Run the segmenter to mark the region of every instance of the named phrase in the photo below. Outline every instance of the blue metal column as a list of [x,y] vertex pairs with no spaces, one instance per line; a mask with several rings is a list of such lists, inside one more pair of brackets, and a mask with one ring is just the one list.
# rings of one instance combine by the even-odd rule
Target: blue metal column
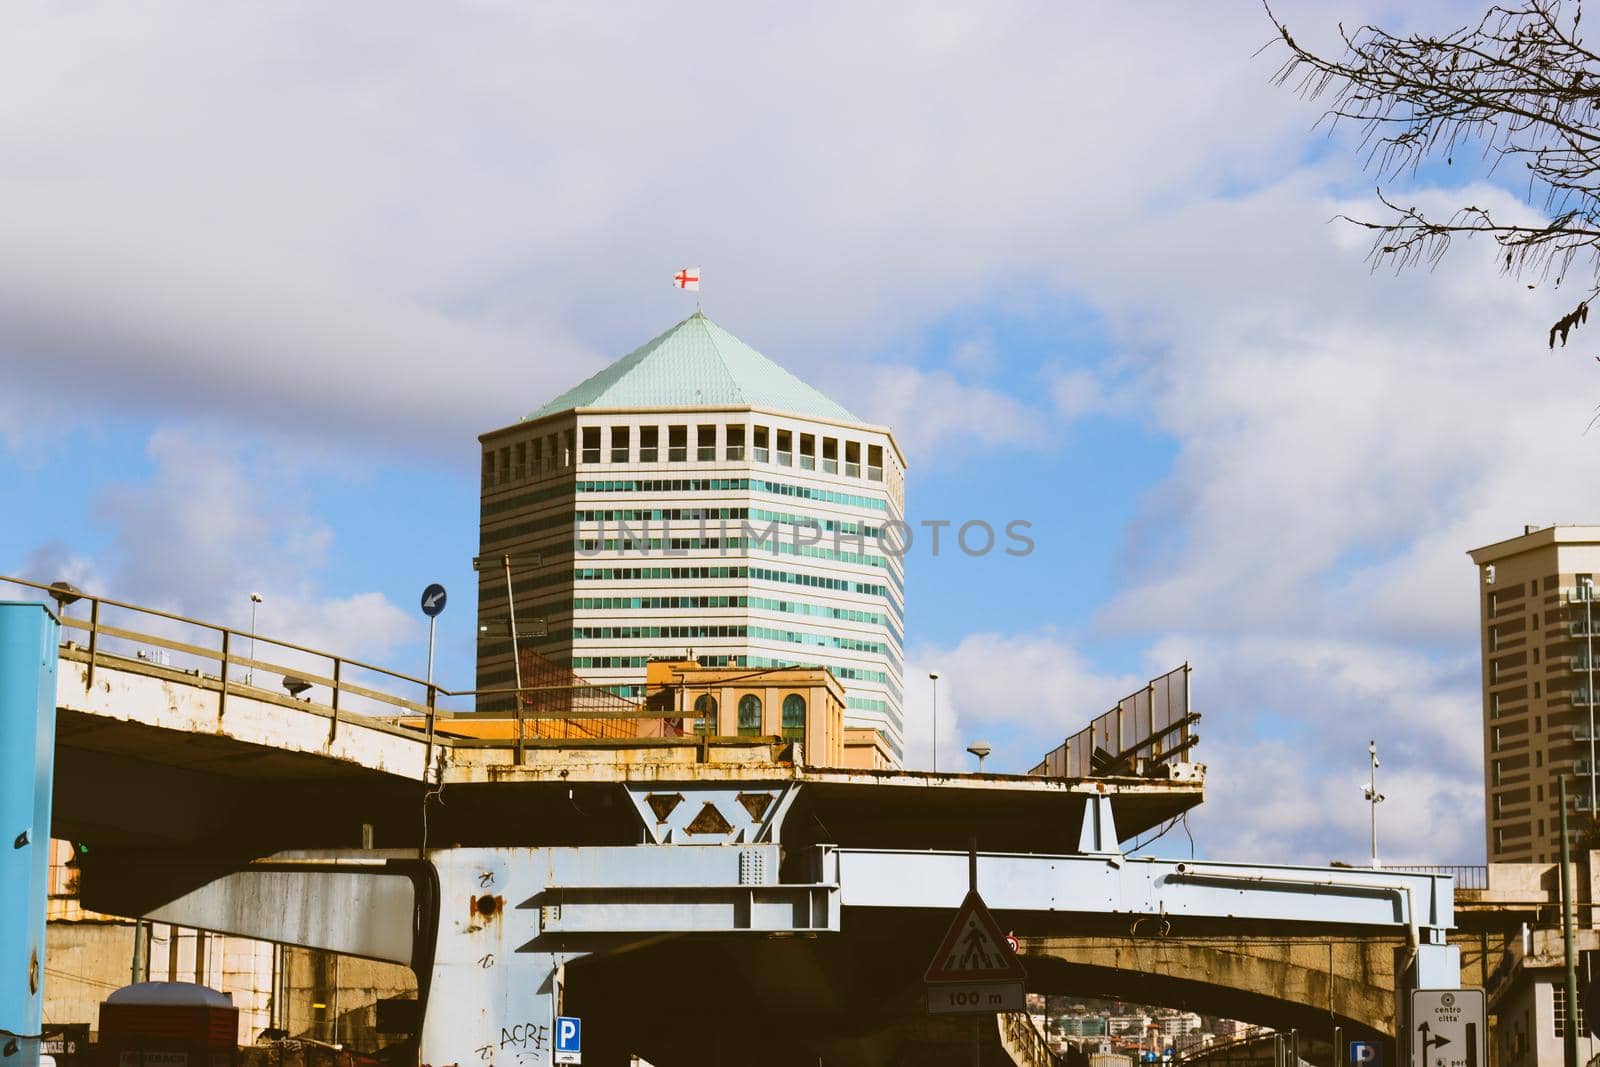
[[30,602],[0,602],[0,1061],[8,1067],[37,1067],[42,1019],[47,892],[55,734],[58,621],[46,605]]

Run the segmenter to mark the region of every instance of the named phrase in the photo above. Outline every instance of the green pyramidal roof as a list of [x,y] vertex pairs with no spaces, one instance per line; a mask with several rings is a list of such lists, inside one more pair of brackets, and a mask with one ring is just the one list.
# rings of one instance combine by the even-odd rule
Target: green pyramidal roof
[[644,408],[718,406],[763,408],[832,420],[856,422],[855,415],[698,312],[531,413],[530,420],[574,408]]

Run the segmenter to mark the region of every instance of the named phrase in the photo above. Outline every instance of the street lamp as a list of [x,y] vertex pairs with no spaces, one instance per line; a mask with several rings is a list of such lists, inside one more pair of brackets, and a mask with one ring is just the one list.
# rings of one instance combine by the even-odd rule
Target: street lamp
[[978,759],[978,773],[983,773],[984,769],[984,760],[990,754],[991,750],[990,746],[983,742],[975,742],[967,747],[967,751]]
[[259,592],[252,592],[249,597],[251,604],[250,642],[250,657],[252,664],[247,669],[246,675],[244,680],[245,684],[253,684],[253,662],[256,657],[256,626],[258,606],[263,602],[263,598]]
[[[512,585],[512,568],[514,563],[520,566],[537,567],[543,564],[542,553],[503,554],[497,558],[493,556],[473,557],[474,570],[483,571],[498,561],[503,569],[507,599],[508,617],[516,690],[513,703],[520,716],[522,701],[522,674],[514,596]],[[519,724],[519,754],[521,728]]]
[[937,742],[938,734],[937,729],[938,725],[937,714],[937,682],[940,674],[931,671],[928,676],[932,684],[932,770],[936,773],[938,769],[938,761]]
[[1362,787],[1364,795],[1370,806],[1371,816],[1371,866],[1376,870],[1380,865],[1378,859],[1376,817],[1377,805],[1385,800],[1385,796],[1378,792],[1376,784],[1376,770],[1380,765],[1374,741],[1369,741],[1370,775],[1370,782]]

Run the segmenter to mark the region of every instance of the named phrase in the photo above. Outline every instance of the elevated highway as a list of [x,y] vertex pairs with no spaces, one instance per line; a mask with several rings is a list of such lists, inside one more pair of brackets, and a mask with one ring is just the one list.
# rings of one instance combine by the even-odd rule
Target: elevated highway
[[[1310,967],[1282,957],[1226,968],[1182,940],[1343,938],[1369,942],[1391,957],[1390,987],[1457,984],[1450,878],[1424,874],[1143,859],[1124,855],[1121,843],[1184,813],[1204,796],[1199,776],[1080,778],[847,771],[806,765],[802,746],[775,738],[635,740],[558,746],[522,736],[510,744],[452,736],[446,691],[391,673],[390,682],[424,689],[404,697],[351,678],[378,669],[347,661],[274,663],[238,655],[242,639],[217,627],[215,648],[165,629],[105,624],[116,603],[92,600],[90,617],[67,620],[90,640],[62,645],[55,681],[55,835],[89,844],[80,872],[83,903],[93,909],[400,963],[416,972],[424,1008],[416,1052],[420,1063],[549,1062],[540,1035],[560,1008],[586,1018],[586,1063],[620,1063],[634,1051],[663,1066],[706,1061],[708,1039],[730,1062],[864,1064],[970,1062],[971,1034],[991,1056],[1015,1059],[1026,1042],[1014,1025],[928,1019],[921,998],[921,970],[966,888],[969,844],[976,841],[979,890],[1017,935],[1037,991],[1094,992],[1116,988],[1143,1000],[1228,1005],[1221,1013],[1273,1024],[1301,1015],[1377,1036],[1393,1031],[1380,996],[1317,990]],[[238,672],[312,680],[300,699],[243,681]]]

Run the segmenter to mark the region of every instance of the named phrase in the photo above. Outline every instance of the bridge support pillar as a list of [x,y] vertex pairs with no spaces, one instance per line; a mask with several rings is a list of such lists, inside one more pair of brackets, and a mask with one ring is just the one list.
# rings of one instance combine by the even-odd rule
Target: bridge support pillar
[[426,969],[426,1008],[419,1037],[419,1064],[547,1064],[552,1056],[556,1017],[560,1014],[563,965],[586,953],[554,950],[538,943],[551,941],[538,932],[546,908],[539,905],[536,896],[546,888],[543,879],[530,879],[526,864],[519,873],[511,852],[473,849],[433,853],[439,888],[439,916],[431,963]]
[[0,602],[0,1060],[23,1067],[38,1067],[42,1018],[47,895],[54,757],[58,622],[47,606],[39,603]]

